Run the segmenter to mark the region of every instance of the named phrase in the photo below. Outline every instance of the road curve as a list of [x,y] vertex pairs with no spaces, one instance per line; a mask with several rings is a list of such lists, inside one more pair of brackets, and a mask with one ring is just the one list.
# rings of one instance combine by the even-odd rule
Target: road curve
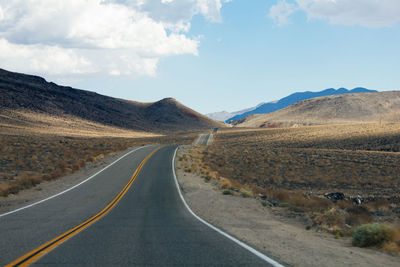
[[127,183],[136,169],[142,161],[157,146],[144,147],[124,157],[114,164],[85,183],[61,195],[29,208],[4,216],[0,217],[0,265],[3,266],[11,262],[55,237],[76,226],[99,212],[111,202]]
[[[132,266],[166,265],[187,266],[197,265],[206,266],[224,265],[269,266],[266,262],[203,224],[190,214],[181,200],[174,181],[171,163],[176,146],[169,146],[159,149],[145,164],[133,182],[131,188],[111,211],[98,221],[75,236],[60,245],[39,259],[33,264],[51,265]],[[99,177],[55,199],[23,211],[0,218],[0,228],[2,236],[0,240],[0,264],[6,264],[65,231],[75,226],[104,208],[126,184],[139,164],[155,147],[145,148],[122,160],[108,169]]]

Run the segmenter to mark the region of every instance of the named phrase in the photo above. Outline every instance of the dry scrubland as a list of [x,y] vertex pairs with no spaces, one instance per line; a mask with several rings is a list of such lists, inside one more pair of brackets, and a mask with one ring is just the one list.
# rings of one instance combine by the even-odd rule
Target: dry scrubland
[[67,137],[52,135],[10,135],[2,134],[0,137],[0,196],[4,197],[10,194],[15,194],[24,189],[30,188],[43,181],[52,180],[80,169],[90,162],[94,162],[109,154],[121,151],[133,146],[149,144],[190,144],[196,136],[195,134],[165,136],[142,138],[114,138],[74,137]]
[[76,116],[68,115],[59,116],[26,110],[14,110],[2,109],[0,115],[0,135],[51,135],[62,136],[85,137],[110,137],[133,138],[155,136],[160,136],[160,134],[154,134],[146,132],[135,131],[102,124],[80,118]]
[[[206,147],[196,146],[191,151],[191,160],[184,157],[178,159],[183,162],[186,172],[197,172],[206,180],[214,179],[218,181],[223,194],[233,194],[259,198],[262,205],[267,206],[272,205],[282,207],[281,211],[287,216],[300,218],[306,228],[330,232],[337,238],[353,235],[353,245],[362,246],[377,246],[391,252],[400,252],[400,244],[399,218],[400,210],[400,124],[349,124],[340,125],[258,130],[231,130],[219,132],[213,145]],[[346,199],[334,202],[326,198],[324,193],[343,192]],[[352,199],[359,195],[363,204],[356,204]]]

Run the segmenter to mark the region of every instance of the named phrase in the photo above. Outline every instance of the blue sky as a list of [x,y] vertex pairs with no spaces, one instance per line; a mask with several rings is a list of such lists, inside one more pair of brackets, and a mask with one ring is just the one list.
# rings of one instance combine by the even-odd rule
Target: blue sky
[[[0,54],[0,67],[18,71],[39,74],[50,80],[107,95],[139,101],[150,102],[166,97],[172,97],[202,113],[225,110],[234,111],[253,106],[261,102],[271,101],[298,91],[317,91],[328,88],[352,88],[360,86],[378,90],[400,90],[400,1],[394,0],[298,0],[294,1],[256,0],[239,0],[225,1],[215,0],[157,1],[149,1],[147,6],[133,7],[131,1],[127,0],[112,4],[113,12],[120,12],[122,5],[130,5],[126,12],[130,17],[144,14],[157,23],[149,24],[149,19],[127,33],[141,37],[132,39],[122,38],[126,43],[111,42],[107,38],[97,39],[102,33],[91,36],[86,32],[80,32],[67,40],[45,32],[40,40],[25,38],[30,32],[17,29],[13,32],[6,29],[4,16],[5,4],[0,0],[0,47],[17,50],[22,47],[32,49],[51,50],[55,41],[58,55],[49,59],[49,66],[37,63],[31,69]],[[53,69],[51,64],[58,65],[68,59],[64,65],[73,67],[75,71]],[[160,33],[160,23],[168,37],[154,34],[142,40],[142,36],[153,32]],[[112,11],[101,7],[99,11],[106,15]],[[96,47],[91,48],[90,40],[96,40]],[[103,25],[99,24],[88,29],[92,30]],[[68,36],[77,31],[69,29]],[[138,31],[144,24],[146,31]],[[32,58],[22,58],[33,63]],[[90,0],[91,4],[96,5],[96,0]],[[153,46],[160,42],[164,46]],[[107,69],[93,66],[107,66]],[[55,26],[54,32],[61,31]],[[119,56],[120,61],[112,61]],[[171,8],[166,10],[164,5]]]

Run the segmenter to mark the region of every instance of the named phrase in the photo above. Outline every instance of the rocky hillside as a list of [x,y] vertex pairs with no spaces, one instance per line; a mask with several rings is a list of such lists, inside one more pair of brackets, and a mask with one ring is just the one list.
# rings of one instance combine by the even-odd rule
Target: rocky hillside
[[363,93],[328,96],[311,99],[298,102],[284,109],[268,114],[253,115],[237,121],[234,124],[239,127],[266,127],[270,128],[284,126],[307,125],[318,125],[339,123],[362,122],[400,122],[400,91],[392,91],[390,92],[385,92]]
[[109,126],[138,131],[154,132],[177,131],[192,129],[218,127],[222,125],[181,104],[173,98],[168,98],[152,103],[142,103],[109,97],[88,91],[80,90],[58,85],[47,81],[40,77],[10,72],[5,70],[0,69],[0,115],[6,114],[6,116],[0,116],[0,120],[6,120],[7,125],[13,125],[13,111],[32,112],[38,114],[45,114],[59,117],[78,118],[87,121]]

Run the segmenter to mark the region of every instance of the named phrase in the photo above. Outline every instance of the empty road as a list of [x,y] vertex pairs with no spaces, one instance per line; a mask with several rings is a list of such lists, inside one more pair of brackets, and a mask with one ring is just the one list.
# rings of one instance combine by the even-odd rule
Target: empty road
[[198,138],[197,138],[193,144],[194,145],[207,145],[211,144],[211,143],[213,139],[213,134],[209,133],[207,134],[200,134]]
[[[73,236],[64,240],[42,255],[40,251],[34,255],[33,265],[64,265],[71,266],[80,265],[103,266],[165,266],[169,265],[182,266],[200,265],[205,266],[221,265],[268,266],[265,261],[197,220],[184,206],[176,187],[171,164],[176,146],[169,146],[161,148],[148,157],[156,147],[148,146],[133,152],[86,183],[60,196],[35,206],[0,218],[0,264],[5,265],[18,259],[14,264],[25,263],[31,261],[20,257],[68,231],[81,224],[94,216],[98,216],[105,207],[112,207],[99,219],[76,231]],[[134,173],[139,166],[140,172]],[[147,158],[147,162],[140,164]]]

